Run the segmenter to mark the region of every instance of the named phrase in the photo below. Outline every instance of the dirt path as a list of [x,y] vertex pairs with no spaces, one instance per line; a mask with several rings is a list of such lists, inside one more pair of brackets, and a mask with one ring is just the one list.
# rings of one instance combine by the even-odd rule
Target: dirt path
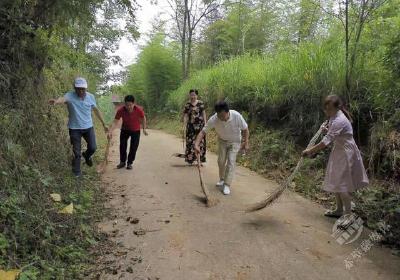
[[205,182],[213,194],[219,198],[220,204],[213,208],[206,208],[202,202],[202,195],[196,168],[184,166],[183,160],[171,157],[173,152],[180,152],[182,144],[178,138],[159,131],[150,131],[150,136],[142,137],[136,162],[133,171],[115,169],[118,159],[118,136],[112,148],[111,160],[103,180],[108,183],[109,205],[115,211],[115,219],[104,222],[99,226],[119,244],[119,249],[115,252],[104,255],[104,261],[109,264],[109,269],[99,273],[101,279],[223,280],[276,279],[400,279],[400,261],[387,250],[376,244],[365,254],[359,258],[355,256],[354,267],[346,269],[344,261],[369,235],[365,229],[360,238],[350,245],[339,245],[331,235],[334,220],[322,217],[323,208],[295,194],[290,194],[273,207],[256,213],[248,214],[241,212],[245,206],[262,198],[266,191],[275,188],[277,184],[239,166],[231,196],[224,197],[215,186],[217,177],[216,155],[209,153],[207,166],[203,169]]

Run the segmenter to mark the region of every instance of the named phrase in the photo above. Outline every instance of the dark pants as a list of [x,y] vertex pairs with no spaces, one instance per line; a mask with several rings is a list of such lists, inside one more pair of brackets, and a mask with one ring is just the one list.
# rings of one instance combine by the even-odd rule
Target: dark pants
[[[125,163],[132,164],[135,159],[137,150],[139,145],[140,137],[140,131],[121,130],[120,137],[120,162]],[[129,136],[131,138],[130,141],[130,148],[127,162],[127,148]]]
[[96,150],[96,143],[95,132],[93,127],[86,129],[69,129],[71,143],[73,147],[73,151],[74,157],[72,161],[72,170],[75,175],[81,175],[81,138],[83,137],[87,144],[87,149],[84,153],[85,158],[90,158],[94,154]]

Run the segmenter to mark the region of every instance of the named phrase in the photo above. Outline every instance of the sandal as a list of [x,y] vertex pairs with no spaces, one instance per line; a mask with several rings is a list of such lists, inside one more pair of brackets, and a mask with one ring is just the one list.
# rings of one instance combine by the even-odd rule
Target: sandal
[[342,230],[347,230],[356,220],[356,216],[351,214],[346,214],[348,215],[343,215],[340,219],[339,223],[338,223],[337,227]]
[[341,213],[339,213],[333,210],[327,210],[324,214],[324,216],[329,217],[335,218],[339,218],[342,217],[343,214]]

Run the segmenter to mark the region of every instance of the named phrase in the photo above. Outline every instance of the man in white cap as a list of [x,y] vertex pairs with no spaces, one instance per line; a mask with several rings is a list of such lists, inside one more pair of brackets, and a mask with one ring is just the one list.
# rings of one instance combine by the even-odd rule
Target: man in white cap
[[[97,107],[95,98],[91,93],[87,92],[87,81],[81,77],[77,77],[74,82],[74,91],[67,92],[64,96],[56,99],[50,99],[49,104],[53,105],[62,104],[66,104],[69,112],[69,118],[68,125],[70,138],[73,149],[74,157],[72,163],[72,170],[75,176],[81,176],[81,156],[83,156],[87,165],[92,166],[93,165],[92,156],[96,150],[96,143],[95,132],[93,126],[92,113],[92,109],[102,124],[105,131],[107,134],[108,130],[101,113]],[[83,137],[87,143],[87,150],[81,154],[81,138]]]

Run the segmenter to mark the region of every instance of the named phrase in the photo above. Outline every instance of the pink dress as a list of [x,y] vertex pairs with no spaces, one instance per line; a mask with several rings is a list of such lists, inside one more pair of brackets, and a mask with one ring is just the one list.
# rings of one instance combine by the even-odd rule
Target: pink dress
[[330,118],[328,131],[326,135],[321,141],[326,145],[333,143],[333,147],[329,159],[323,185],[323,189],[328,192],[332,192],[336,193],[343,192],[353,192],[368,185],[369,181],[365,170],[360,152],[353,138],[353,130],[350,122],[340,109],[335,116]]

